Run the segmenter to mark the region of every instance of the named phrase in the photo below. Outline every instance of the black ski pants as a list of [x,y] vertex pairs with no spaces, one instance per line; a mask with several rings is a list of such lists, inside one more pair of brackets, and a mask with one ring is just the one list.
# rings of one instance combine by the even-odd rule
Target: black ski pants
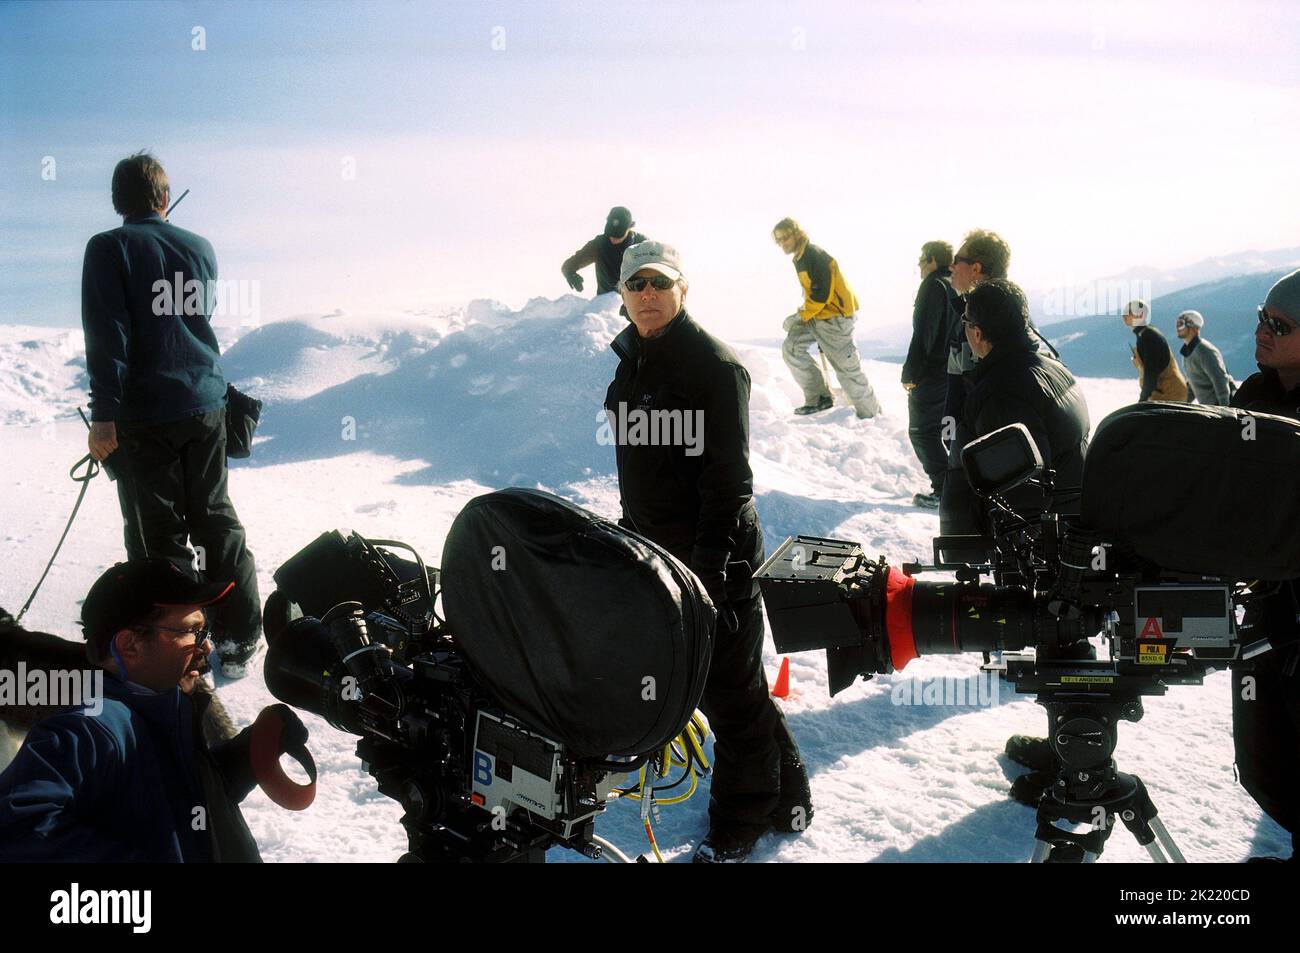
[[948,455],[942,441],[943,422],[947,402],[948,376],[946,371],[940,370],[922,378],[908,394],[909,436],[914,451],[930,481],[932,493],[937,496],[941,495],[947,471]]
[[728,604],[737,618],[737,630],[730,634],[720,622],[717,630],[708,677],[700,706],[714,735],[714,759],[709,812],[711,823],[734,826],[769,827],[780,796],[780,767],[782,762],[803,760],[782,713],[771,697],[762,664],[763,620],[760,594],[748,599]]
[[1240,783],[1265,812],[1294,836],[1300,819],[1300,674],[1297,670],[1300,651],[1294,644],[1287,648],[1273,650],[1233,668],[1233,732],[1235,757]]
[[[125,450],[127,478],[119,490],[126,529],[128,555],[141,546],[146,556],[171,560],[188,573],[195,574],[195,554],[201,554],[198,568],[209,581],[235,582],[235,589],[226,599],[205,611],[216,642],[228,641],[247,648],[256,643],[261,629],[261,611],[253,554],[246,548],[245,533],[227,493],[225,410],[221,409],[168,423],[119,426],[119,440]],[[192,554],[187,541],[196,547]]]

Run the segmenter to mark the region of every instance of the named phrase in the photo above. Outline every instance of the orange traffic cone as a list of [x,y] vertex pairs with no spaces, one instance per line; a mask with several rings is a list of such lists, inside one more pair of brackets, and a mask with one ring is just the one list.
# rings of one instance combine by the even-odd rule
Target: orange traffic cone
[[789,657],[783,658],[775,684],[771,691],[771,696],[783,699],[788,698],[790,690],[789,683]]

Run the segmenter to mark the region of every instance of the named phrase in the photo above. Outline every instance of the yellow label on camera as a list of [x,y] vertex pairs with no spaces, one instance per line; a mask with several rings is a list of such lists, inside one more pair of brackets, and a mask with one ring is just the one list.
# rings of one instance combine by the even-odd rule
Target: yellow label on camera
[[1061,677],[1060,682],[1063,684],[1112,684],[1115,680],[1113,676],[1074,676],[1066,675]]
[[1143,643],[1139,642],[1137,648],[1137,664],[1154,665],[1163,665],[1167,663],[1168,645],[1163,643]]

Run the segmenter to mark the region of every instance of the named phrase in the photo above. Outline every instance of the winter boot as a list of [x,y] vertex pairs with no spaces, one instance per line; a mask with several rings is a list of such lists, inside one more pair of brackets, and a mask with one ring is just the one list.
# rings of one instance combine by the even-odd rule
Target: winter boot
[[814,813],[809,782],[805,766],[801,761],[793,759],[783,759],[780,768],[780,794],[778,803],[771,815],[772,826],[775,830],[788,833],[801,832],[809,826]]
[[833,407],[834,403],[833,397],[829,395],[824,395],[815,402],[803,405],[795,409],[794,413],[801,416],[813,414]]
[[1046,738],[1018,735],[1013,735],[1005,744],[1005,752],[1011,760],[1034,771],[1046,771],[1056,768],[1057,760]]
[[1037,807],[1046,791],[1055,783],[1057,776],[1056,772],[1052,770],[1035,770],[1019,776],[1013,781],[1010,791],[1011,797],[1019,803],[1032,807]]
[[231,680],[241,679],[247,675],[254,661],[261,653],[264,644],[259,640],[251,643],[244,643],[224,640],[216,644],[216,650],[220,658],[220,671],[224,678]]
[[763,827],[712,820],[708,833],[697,849],[692,859],[692,863],[743,863],[752,852],[757,841],[765,831]]

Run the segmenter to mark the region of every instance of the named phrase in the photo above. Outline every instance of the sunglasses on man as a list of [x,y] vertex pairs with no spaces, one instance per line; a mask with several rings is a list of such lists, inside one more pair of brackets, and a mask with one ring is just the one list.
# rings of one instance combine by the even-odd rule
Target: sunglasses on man
[[625,280],[624,285],[627,290],[634,293],[642,292],[648,285],[659,291],[665,291],[671,288],[676,283],[674,279],[664,275],[657,275],[649,277],[632,277]]
[[1260,324],[1267,326],[1271,333],[1277,337],[1284,337],[1288,335],[1296,329],[1296,325],[1285,322],[1280,319],[1272,317],[1266,314],[1263,304],[1258,308],[1258,319]]

